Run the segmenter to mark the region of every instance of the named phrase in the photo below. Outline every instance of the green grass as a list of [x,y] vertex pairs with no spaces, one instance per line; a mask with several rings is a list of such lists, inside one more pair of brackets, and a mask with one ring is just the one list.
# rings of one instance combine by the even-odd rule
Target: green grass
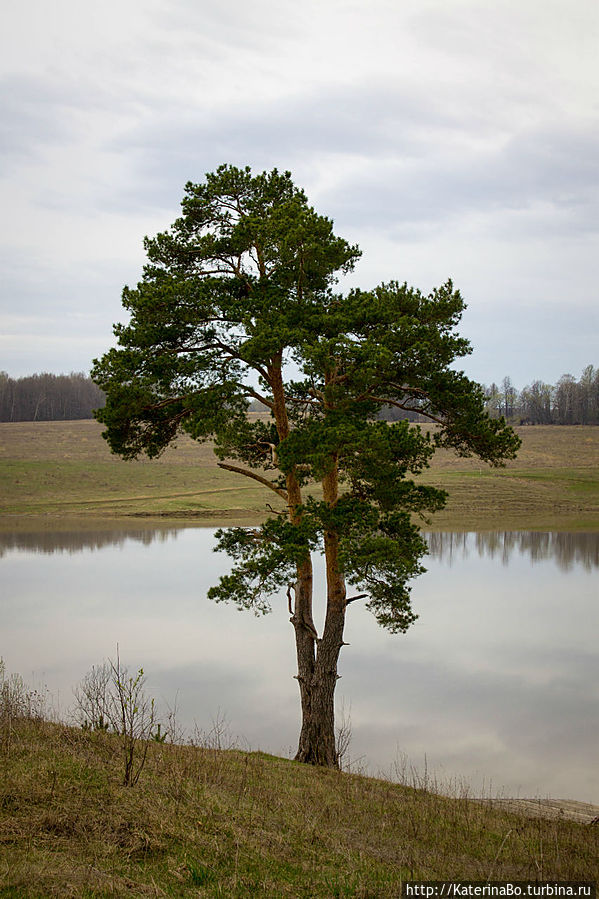
[[[282,505],[275,495],[250,480],[218,468],[211,447],[182,438],[159,459],[125,462],[111,455],[101,436],[101,426],[93,421],[0,424],[0,516],[32,515],[106,517],[135,515],[185,517],[200,521],[218,518],[260,521],[268,512],[268,504],[278,509]],[[556,427],[518,427],[523,443],[518,459],[496,470],[474,460],[458,458],[446,451],[439,452],[421,480],[449,491],[447,508],[433,517],[433,528],[461,530],[502,529],[545,529],[599,530],[599,427]]]
[[3,499],[1,512],[26,514],[68,512],[107,512],[111,514],[125,514],[133,512],[162,512],[191,510],[199,513],[222,509],[225,497],[227,510],[252,511],[264,492],[258,487],[235,479],[218,468],[206,468],[180,465],[172,469],[167,466],[136,463],[116,465],[110,462],[54,461],[8,460],[2,464],[0,483]]
[[[529,818],[463,795],[441,796],[436,791],[333,771],[317,770],[259,753],[217,750],[208,746],[150,745],[147,765],[136,788],[123,787],[118,739],[37,720],[0,721],[0,896],[37,897],[171,896],[182,897],[397,897],[403,880],[598,880],[599,828],[560,819]],[[95,422],[0,424],[1,527],[33,525],[41,514],[56,527],[68,516],[78,515],[78,528],[85,528],[100,516],[155,515],[203,520],[260,519],[274,496],[217,466],[209,448],[184,440],[158,460],[127,463],[111,457]],[[450,491],[448,508],[435,517],[435,527],[450,529],[599,529],[599,428],[522,428],[523,447],[518,460],[497,471],[441,452],[423,479]]]
[[398,897],[402,881],[434,879],[586,881],[599,878],[599,828],[564,820],[526,817],[461,795],[446,797],[425,789],[329,770],[317,769],[263,754],[185,745],[151,744],[145,769],[136,787],[123,787],[118,738],[37,720],[20,719],[5,727],[0,748],[0,896],[40,896],[307,897]]
[[219,469],[211,449],[184,439],[157,460],[124,461],[112,455],[101,437],[101,426],[92,421],[3,424],[0,428],[0,515],[83,515],[87,516],[154,515],[196,516],[210,519],[216,514],[226,517],[258,517],[265,508],[264,489],[255,483]]

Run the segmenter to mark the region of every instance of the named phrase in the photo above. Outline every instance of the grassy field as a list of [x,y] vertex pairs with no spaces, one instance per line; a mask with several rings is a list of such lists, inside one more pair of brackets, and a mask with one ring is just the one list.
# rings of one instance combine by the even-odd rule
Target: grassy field
[[123,787],[119,737],[36,720],[13,720],[3,728],[0,749],[0,897],[106,897],[110,896],[195,897],[287,897],[311,899],[318,897],[398,897],[405,880],[591,881],[599,878],[599,826],[520,814],[460,795],[444,798],[420,783],[419,788],[331,770],[313,768],[260,753],[246,753],[208,745],[150,744],[146,765],[135,787]]
[[[213,897],[363,897],[398,897],[406,880],[587,881],[599,879],[599,826],[590,823],[598,809],[571,811],[566,803],[558,815],[545,817],[546,805],[469,799],[466,791],[448,797],[408,772],[399,784],[347,773],[313,768],[257,752],[245,753],[202,739],[195,745],[149,743],[146,765],[135,787],[123,787],[123,751],[117,735],[87,731],[36,718],[3,715],[0,701],[0,897],[103,897],[114,896]],[[211,449],[184,439],[157,461],[124,462],[110,455],[97,422],[0,424],[1,528],[59,528],[76,517],[78,530],[129,515],[183,517],[197,523],[259,520],[274,497],[258,485],[217,468]],[[450,490],[449,507],[435,519],[438,529],[599,529],[599,428],[530,428],[520,429],[524,444],[519,459],[500,471],[441,453],[423,479]]]
[[[125,462],[112,455],[101,436],[102,427],[94,421],[0,423],[0,515],[14,527],[16,516],[80,516],[109,517],[129,515],[183,517],[204,522],[237,519],[258,520],[267,513],[267,504],[277,505],[277,497],[254,482],[218,468],[211,448],[183,437],[158,460]],[[434,517],[434,529],[537,529],[599,530],[599,427],[518,427],[523,443],[518,459],[502,469],[492,469],[473,460],[459,459],[447,452],[440,452],[421,480],[447,489],[451,497],[445,510]]]

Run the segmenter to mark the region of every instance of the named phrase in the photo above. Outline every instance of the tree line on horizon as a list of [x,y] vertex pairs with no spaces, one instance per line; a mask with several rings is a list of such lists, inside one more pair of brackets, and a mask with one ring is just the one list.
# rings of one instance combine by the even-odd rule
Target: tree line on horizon
[[492,417],[499,418],[503,416],[506,420],[516,424],[595,425],[599,425],[599,370],[592,365],[587,365],[577,381],[571,374],[564,374],[554,386],[539,380],[534,381],[520,391],[515,388],[509,376],[504,377],[500,385],[493,383],[489,386],[483,386],[487,410]]
[[0,371],[0,422],[75,420],[92,418],[94,410],[105,405],[105,393],[83,372],[74,372],[58,375],[45,372],[14,379],[5,372]]
[[[577,381],[571,374],[564,374],[554,386],[537,379],[518,392],[509,376],[504,377],[500,385],[483,386],[487,410],[493,418],[505,417],[508,421],[518,424],[599,425],[599,369],[589,364]],[[93,419],[93,410],[105,406],[105,393],[83,372],[58,375],[45,372],[13,379],[6,372],[0,371],[0,422],[10,422]],[[389,407],[383,415],[390,420],[406,417],[417,421],[420,416]]]

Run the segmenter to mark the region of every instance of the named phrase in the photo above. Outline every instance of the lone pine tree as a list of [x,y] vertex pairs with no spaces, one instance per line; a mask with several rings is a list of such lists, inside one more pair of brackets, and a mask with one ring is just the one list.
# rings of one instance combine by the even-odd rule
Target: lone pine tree
[[[334,723],[334,693],[347,609],[354,600],[364,599],[382,627],[403,633],[416,618],[410,606],[410,580],[421,573],[426,546],[417,523],[445,505],[446,493],[414,481],[439,447],[451,447],[460,455],[475,455],[494,466],[515,455],[520,441],[509,427],[485,414],[483,389],[450,366],[470,351],[469,343],[455,332],[465,305],[450,281],[427,295],[394,281],[369,291],[352,290],[345,296],[334,291],[338,273],[351,271],[361,252],[334,233],[332,221],[316,213],[288,174],[274,171],[253,176],[250,170],[223,165],[200,184],[186,184],[181,216],[169,230],[145,241],[148,260],[140,284],[123,290],[123,304],[130,314],[129,323],[114,326],[119,345],[94,363],[93,378],[106,393],[106,406],[97,412],[112,450],[125,458],[159,455],[182,429],[199,441],[212,440],[221,466],[257,481],[284,502],[259,528],[233,528],[218,532],[220,546],[236,561],[232,571],[208,592],[215,601],[233,601],[239,608],[269,611],[268,597],[286,588],[296,644],[302,719],[297,760],[327,766],[338,765]],[[313,552],[325,554],[326,600],[320,633],[313,618]],[[387,424],[377,414],[387,406],[418,414],[436,425],[426,431],[403,420]],[[258,399],[270,412],[268,420],[249,421],[248,405]]]

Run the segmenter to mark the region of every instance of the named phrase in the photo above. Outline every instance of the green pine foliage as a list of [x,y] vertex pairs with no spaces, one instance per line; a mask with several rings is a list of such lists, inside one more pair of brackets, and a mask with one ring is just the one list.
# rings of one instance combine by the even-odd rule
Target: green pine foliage
[[[487,415],[483,390],[454,366],[471,348],[457,330],[465,304],[450,280],[427,295],[396,280],[367,291],[336,292],[337,276],[352,270],[360,251],[334,234],[331,220],[317,214],[287,173],[272,172],[253,176],[250,170],[223,165],[202,184],[187,184],[180,217],[169,230],[145,242],[148,259],[142,282],[122,295],[131,320],[114,328],[120,345],[94,364],[93,377],[106,394],[106,406],[97,412],[112,450],[125,458],[159,455],[182,429],[199,441],[213,439],[223,467],[250,477],[286,500],[287,508],[256,529],[221,532],[219,545],[235,559],[234,569],[211,590],[211,597],[261,612],[268,610],[268,595],[288,584],[296,589],[295,626],[313,632],[312,660],[299,682],[317,681],[318,645],[312,620],[310,556],[314,550],[326,553],[328,586],[327,623],[320,642],[329,644],[326,667],[336,664],[343,624],[328,615],[345,617],[347,584],[365,592],[378,622],[393,631],[404,631],[415,618],[410,606],[410,581],[421,572],[425,545],[418,526],[445,505],[445,492],[416,483],[413,478],[427,468],[436,449],[447,448],[497,466],[515,456],[520,440],[503,420]],[[390,406],[437,424],[433,437],[404,421],[387,424],[377,419]],[[271,412],[270,421],[248,422],[247,409],[257,399]]]

